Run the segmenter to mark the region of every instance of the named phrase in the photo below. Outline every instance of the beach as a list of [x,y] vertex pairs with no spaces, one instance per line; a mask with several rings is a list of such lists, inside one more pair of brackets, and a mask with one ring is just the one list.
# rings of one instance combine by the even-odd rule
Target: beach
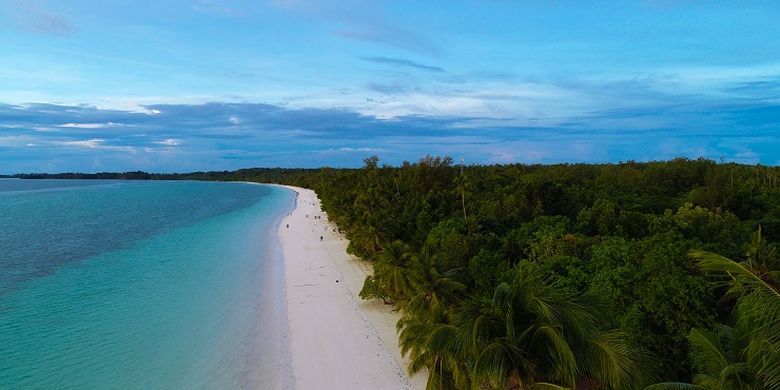
[[392,311],[392,307],[381,302],[361,300],[358,295],[365,278],[371,272],[369,264],[346,253],[347,241],[328,220],[314,191],[295,187],[286,187],[298,193],[295,209],[281,221],[278,230],[284,261],[285,295],[290,332],[290,347],[295,389],[424,389],[427,378],[424,372],[410,377],[398,346],[395,325],[400,315]]

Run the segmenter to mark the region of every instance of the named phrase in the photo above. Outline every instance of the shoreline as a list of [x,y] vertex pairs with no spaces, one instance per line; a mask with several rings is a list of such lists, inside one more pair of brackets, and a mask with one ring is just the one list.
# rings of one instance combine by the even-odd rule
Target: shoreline
[[355,389],[425,389],[427,374],[419,373],[410,377],[406,369],[407,363],[401,356],[394,325],[401,316],[393,311],[393,307],[376,301],[363,301],[358,295],[365,278],[372,271],[369,264],[346,253],[347,241],[328,220],[325,212],[321,211],[316,193],[308,189],[282,185],[296,194],[294,209],[280,221],[277,232],[284,260],[284,284],[294,389],[326,388]]

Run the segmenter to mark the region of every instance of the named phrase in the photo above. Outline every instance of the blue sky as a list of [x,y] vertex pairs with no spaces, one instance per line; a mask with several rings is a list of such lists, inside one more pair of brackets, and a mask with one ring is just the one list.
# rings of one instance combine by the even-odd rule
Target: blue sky
[[780,165],[780,3],[769,1],[711,1],[659,0],[579,2],[558,0],[406,1],[321,1],[299,0],[237,1],[90,1],[0,0],[0,173],[33,172],[145,170],[158,172],[231,169],[258,166],[360,166],[362,158],[375,153],[387,164],[417,159],[427,154],[449,155],[470,163],[524,163],[589,162],[666,159],[681,156]]

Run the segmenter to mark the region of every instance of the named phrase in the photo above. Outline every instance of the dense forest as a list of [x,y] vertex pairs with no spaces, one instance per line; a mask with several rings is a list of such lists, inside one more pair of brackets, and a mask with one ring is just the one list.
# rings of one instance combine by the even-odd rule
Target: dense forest
[[374,275],[366,280],[361,296],[396,304],[403,316],[398,325],[401,348],[411,358],[410,371],[428,368],[430,388],[609,389],[780,389],[780,266],[776,243],[780,238],[780,168],[680,159],[667,162],[536,166],[455,166],[450,159],[429,157],[397,167],[381,166],[374,156],[359,170],[323,170],[289,177],[292,183],[317,190],[324,208],[350,240],[349,251],[373,263]]
[[402,316],[397,327],[402,351],[410,357],[410,371],[429,370],[428,389],[780,389],[780,261],[776,246],[780,239],[780,168],[684,159],[650,163],[458,166],[450,158],[430,157],[396,167],[380,165],[377,157],[369,157],[361,169],[324,169],[306,170],[264,169],[172,175],[123,174],[148,179],[243,180],[292,184],[316,190],[328,215],[350,239],[349,252],[373,263],[374,274],[367,278],[360,296],[396,305]]

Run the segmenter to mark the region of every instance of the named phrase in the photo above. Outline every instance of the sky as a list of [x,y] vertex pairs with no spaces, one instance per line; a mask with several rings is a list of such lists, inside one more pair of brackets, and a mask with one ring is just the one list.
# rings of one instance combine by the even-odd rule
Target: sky
[[415,161],[426,155],[447,155],[468,164],[648,161],[684,157],[780,166],[780,1],[635,0],[631,1],[500,0],[450,1],[301,0],[93,1],[0,0],[0,173],[130,171],[179,172],[264,167],[359,167],[366,156],[377,155],[387,164]]

